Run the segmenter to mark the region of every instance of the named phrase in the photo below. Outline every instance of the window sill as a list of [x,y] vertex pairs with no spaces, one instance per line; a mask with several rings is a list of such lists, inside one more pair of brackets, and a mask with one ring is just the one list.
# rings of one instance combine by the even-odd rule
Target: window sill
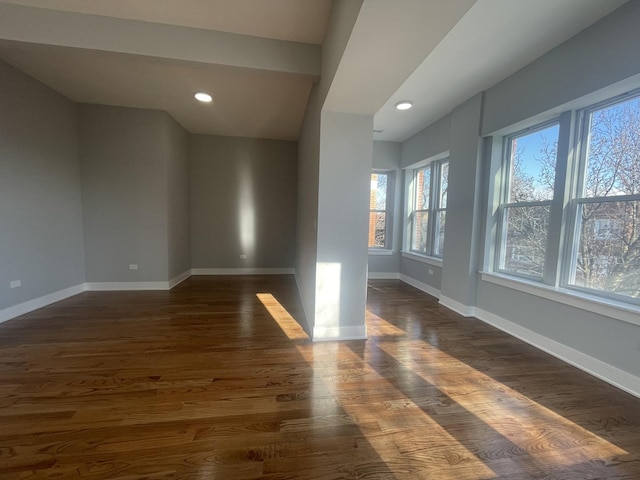
[[390,256],[394,254],[394,250],[382,249],[369,249],[368,251],[368,255],[373,256]]
[[636,306],[575,291],[563,288],[553,287],[536,282],[492,272],[481,272],[481,280],[491,283],[560,303],[636,325],[640,326],[640,309]]
[[443,262],[441,258],[417,254],[416,253],[403,251],[401,253],[402,257],[424,263],[441,268]]

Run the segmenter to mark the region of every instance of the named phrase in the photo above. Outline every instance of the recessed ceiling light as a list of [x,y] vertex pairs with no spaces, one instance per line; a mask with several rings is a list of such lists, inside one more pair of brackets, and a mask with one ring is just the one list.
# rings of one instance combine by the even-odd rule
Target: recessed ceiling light
[[412,102],[408,101],[402,101],[396,104],[396,109],[401,110],[407,110],[411,108],[412,106]]
[[194,96],[197,100],[204,103],[208,103],[212,102],[212,97],[210,94],[203,92],[196,92]]

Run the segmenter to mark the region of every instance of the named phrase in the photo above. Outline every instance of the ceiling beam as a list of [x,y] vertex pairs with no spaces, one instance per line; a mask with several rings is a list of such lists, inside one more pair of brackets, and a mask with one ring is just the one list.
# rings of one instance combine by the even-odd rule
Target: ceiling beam
[[321,47],[316,45],[262,38],[216,31],[132,20],[0,3],[0,39],[7,40],[120,53],[194,62],[273,71],[320,77]]
[[323,108],[329,111],[374,115],[389,98],[436,47],[477,0],[405,0],[401,3],[382,0],[371,0],[363,3],[354,27],[332,83]]

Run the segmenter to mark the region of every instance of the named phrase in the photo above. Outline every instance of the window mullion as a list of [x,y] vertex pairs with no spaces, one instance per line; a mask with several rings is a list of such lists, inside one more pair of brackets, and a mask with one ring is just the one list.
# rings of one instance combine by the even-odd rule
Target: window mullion
[[440,173],[440,161],[431,163],[431,185],[429,199],[429,213],[427,214],[429,217],[429,247],[427,250],[427,255],[434,255],[435,251],[436,233],[435,213],[437,206],[438,192],[440,189],[438,181]]
[[569,202],[569,192],[570,178],[567,178],[571,159],[569,158],[572,151],[573,130],[575,114],[570,111],[562,113],[559,120],[559,128],[554,189],[554,194],[551,205],[550,211],[545,270],[543,274],[543,282],[553,286],[558,286],[561,281],[563,252],[566,235],[566,217],[570,215]]
[[569,163],[567,170],[567,179],[565,186],[567,193],[567,210],[565,223],[564,244],[561,251],[561,275],[559,275],[559,285],[565,287],[574,282],[574,276],[576,269],[579,238],[578,226],[580,203],[578,199],[582,196],[586,174],[585,158],[587,157],[589,140],[589,114],[585,109],[575,114],[575,127],[573,155],[568,157]]

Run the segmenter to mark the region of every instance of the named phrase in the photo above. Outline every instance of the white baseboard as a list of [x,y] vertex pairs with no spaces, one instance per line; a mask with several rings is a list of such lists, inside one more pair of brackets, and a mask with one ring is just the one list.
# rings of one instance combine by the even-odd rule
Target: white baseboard
[[425,283],[419,281],[411,277],[407,276],[403,274],[399,274],[399,279],[404,282],[436,298],[440,298],[440,290]]
[[471,317],[475,316],[475,307],[465,305],[450,298],[445,296],[440,296],[439,303],[453,311],[465,317]]
[[79,284],[32,300],[1,310],[0,311],[0,323],[25,314],[81,293],[85,290],[85,284]]
[[85,284],[87,291],[129,291],[152,290],[169,290],[169,282],[161,281],[151,281],[149,282],[89,282]]
[[400,279],[400,274],[396,272],[397,273],[389,272],[368,272],[368,279]]
[[271,275],[294,274],[295,272],[293,268],[195,268],[191,269],[191,275]]
[[90,291],[133,291],[156,290],[170,290],[191,276],[191,270],[188,270],[168,281],[127,282],[89,282],[85,283],[85,290]]
[[503,331],[545,352],[631,394],[640,398],[640,378],[556,341],[532,331],[515,323],[484,310],[476,308],[475,315],[478,319]]
[[191,270],[188,270],[175,277],[168,282],[169,289],[173,288],[187,279],[192,275]]
[[328,341],[360,340],[366,340],[367,336],[366,325],[360,326],[327,327],[314,327],[313,332],[313,342]]
[[294,274],[294,269],[193,269],[185,272],[168,281],[134,282],[88,282],[71,287],[0,310],[0,323],[49,305],[86,291],[132,291],[155,290],[169,290],[193,275],[268,274]]

